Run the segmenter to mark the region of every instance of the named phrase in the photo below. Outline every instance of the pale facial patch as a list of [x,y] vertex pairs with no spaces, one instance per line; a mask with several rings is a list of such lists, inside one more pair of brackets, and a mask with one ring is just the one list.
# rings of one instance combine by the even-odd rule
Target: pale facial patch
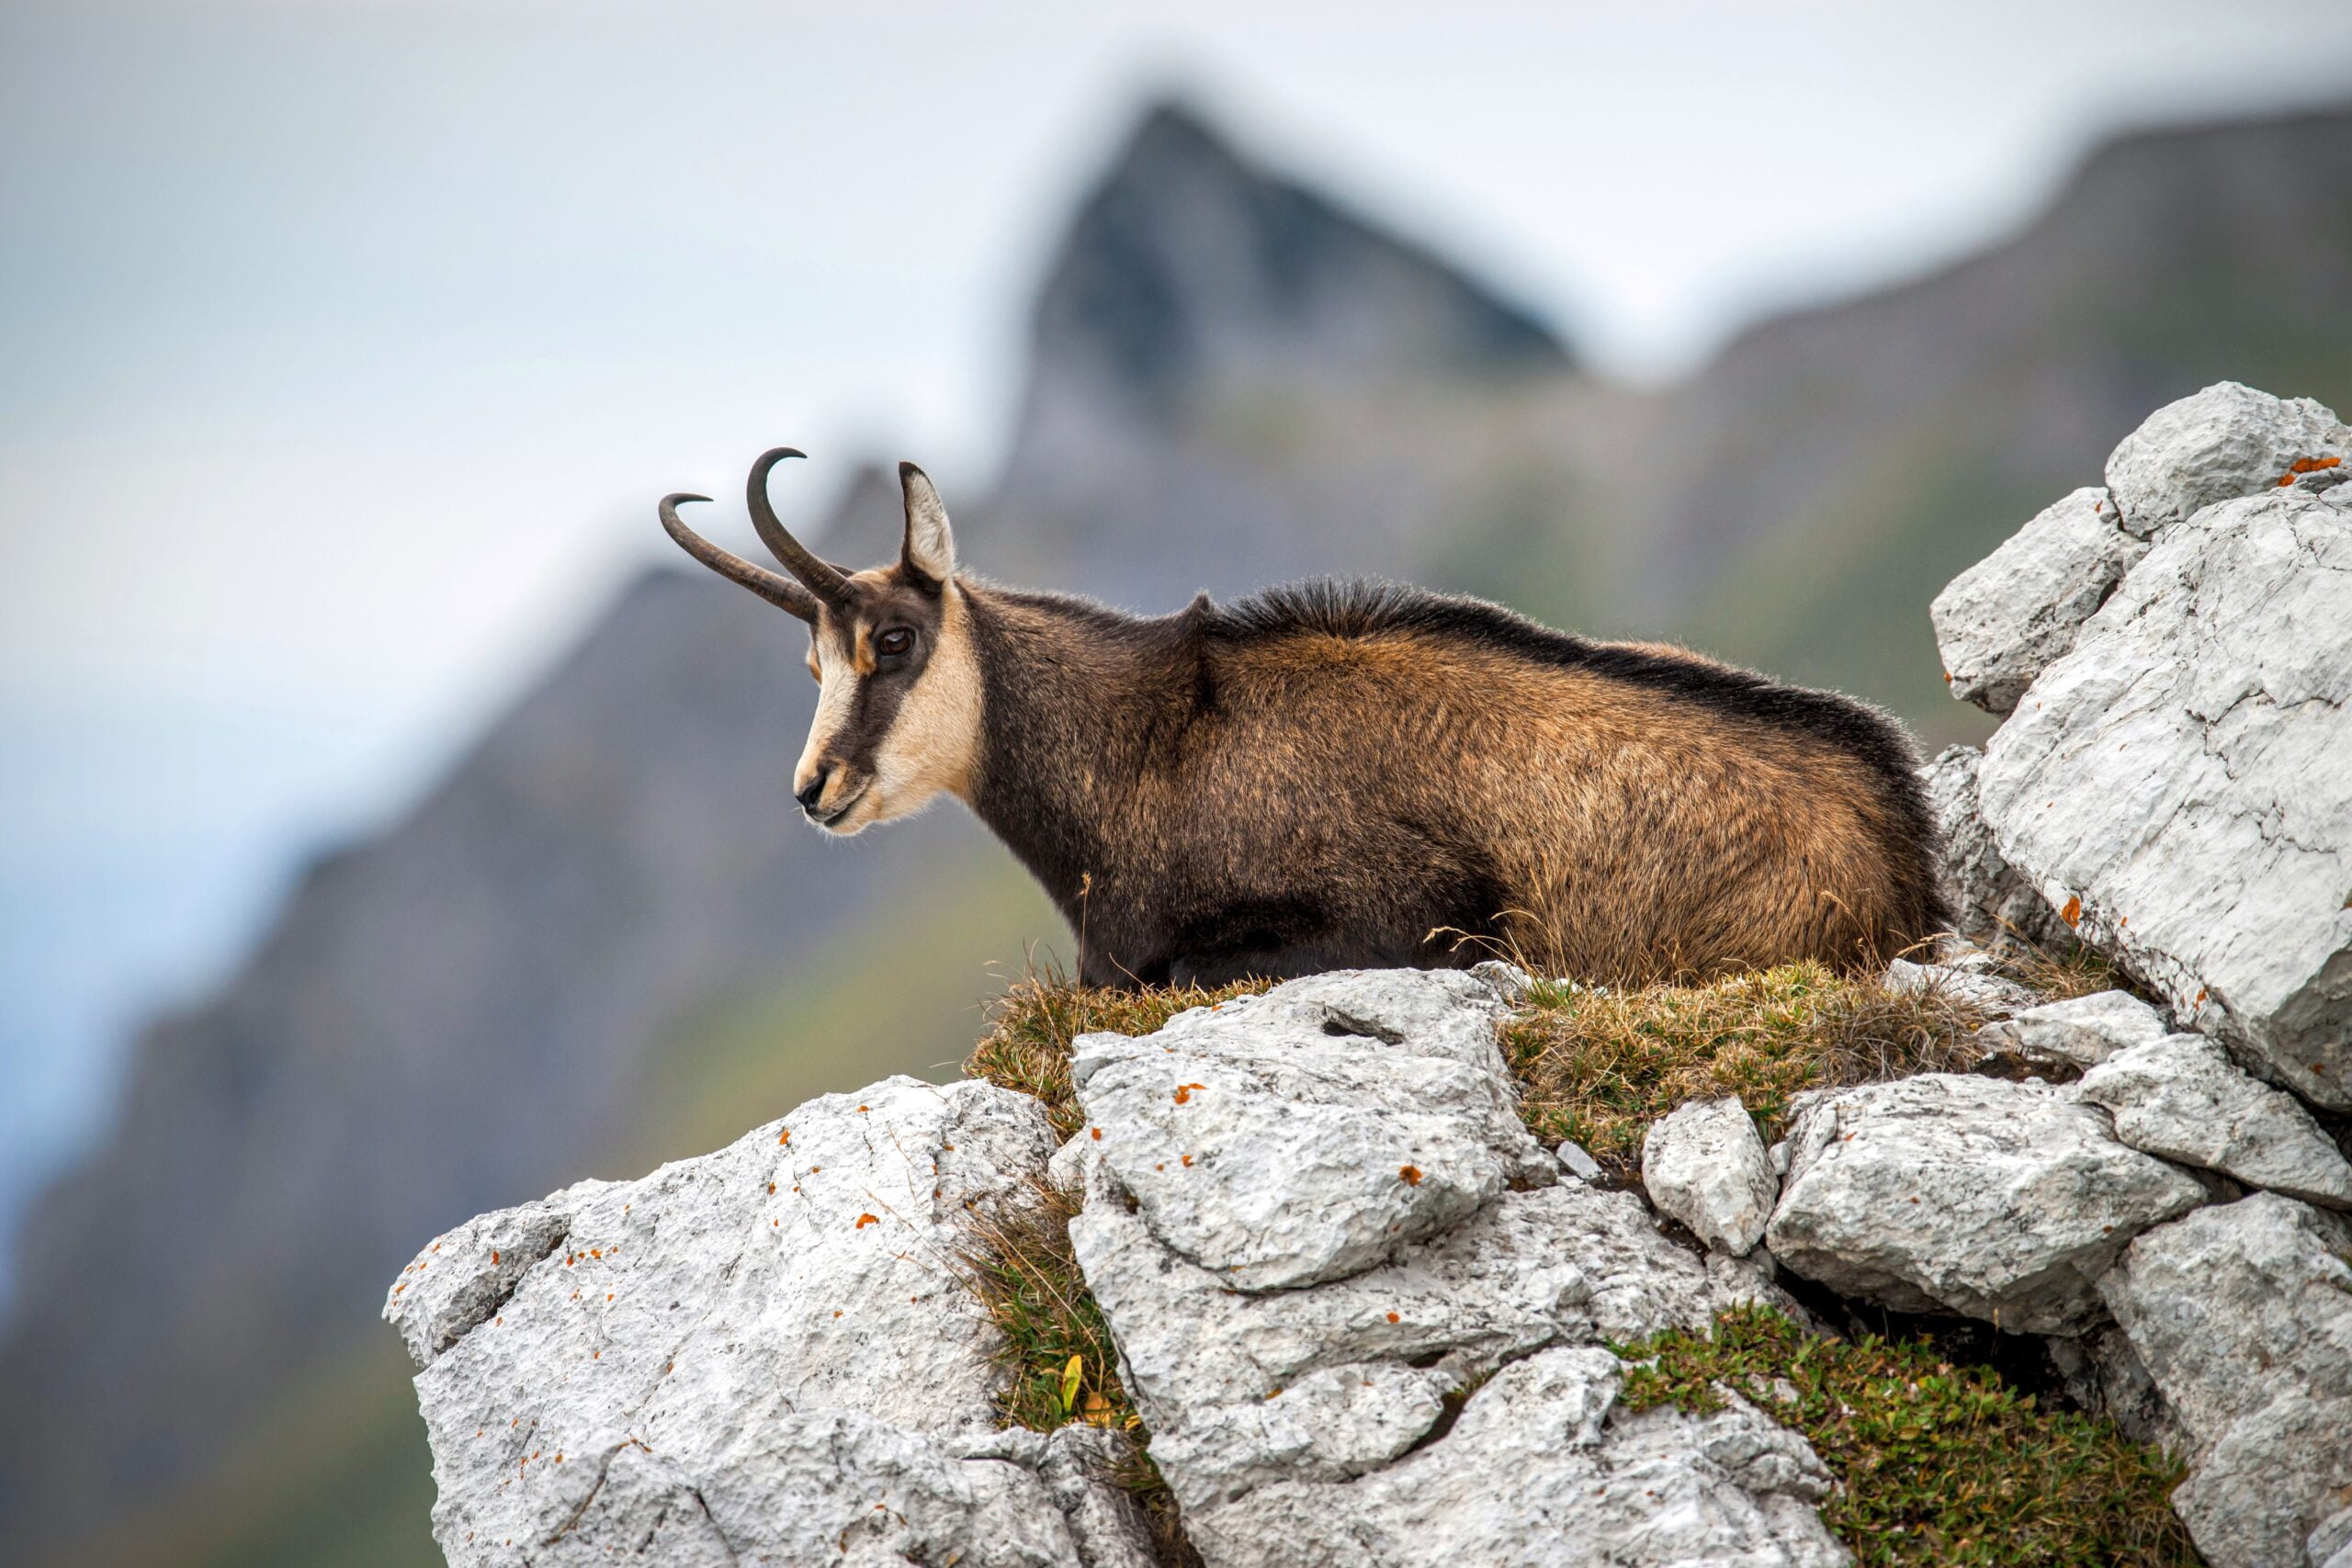
[[878,670],[872,640],[882,626],[848,625],[828,614],[814,636],[812,653],[821,683],[817,711],[796,774],[796,790],[814,781],[820,766],[829,771],[816,815],[842,812],[823,826],[842,836],[920,811],[944,791],[968,800],[980,735],[982,684],[962,592],[951,582],[941,594],[939,617],[927,635],[931,643],[878,739],[855,733],[865,720],[861,696],[868,682],[891,676]]

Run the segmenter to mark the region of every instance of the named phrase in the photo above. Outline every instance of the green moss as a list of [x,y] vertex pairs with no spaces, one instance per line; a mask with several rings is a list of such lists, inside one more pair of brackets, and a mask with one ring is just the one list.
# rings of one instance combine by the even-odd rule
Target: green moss
[[1721,1314],[1712,1337],[1674,1331],[1615,1350],[1634,1363],[1621,1398],[1634,1411],[1668,1404],[1696,1413],[1722,1407],[1716,1383],[1729,1385],[1806,1437],[1843,1485],[1821,1508],[1824,1518],[1865,1565],[2033,1565],[2037,1568],[2187,1568],[2199,1561],[2166,1499],[2183,1469],[2152,1447],[2129,1441],[2110,1422],[2042,1407],[1985,1369],[1952,1366],[1926,1340],[1839,1342],[1813,1337],[1776,1312],[1752,1306]]

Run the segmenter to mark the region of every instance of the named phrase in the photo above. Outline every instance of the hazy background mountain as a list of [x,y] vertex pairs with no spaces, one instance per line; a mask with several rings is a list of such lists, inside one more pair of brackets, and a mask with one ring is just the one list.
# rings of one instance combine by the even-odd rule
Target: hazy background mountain
[[[1054,924],[1009,860],[956,810],[843,844],[797,821],[785,783],[812,703],[797,625],[712,578],[650,571],[393,827],[311,867],[249,963],[218,996],[145,1032],[119,1121],[101,1152],[41,1201],[21,1242],[21,1295],[0,1354],[0,1537],[25,1561],[431,1562],[424,1449],[397,1350],[372,1317],[386,1280],[424,1236],[481,1209],[705,1147],[808,1095],[899,1070],[946,1073],[978,1028],[977,1004]],[[1585,372],[1570,338],[1533,310],[1238,148],[1192,108],[1149,111],[1080,197],[1037,288],[1018,424],[990,494],[947,493],[966,558],[980,571],[1091,590],[1147,609],[1332,566],[1466,586],[1589,629],[1641,629],[1875,697],[1936,737],[1968,728],[1940,691],[1923,610],[1935,587],[2098,464],[2150,407],[2222,377],[2352,405],[2352,113],[2146,132],[2102,149],[2020,233],[1931,277],[1755,326],[1677,385],[1636,391]],[[897,534],[890,488],[871,478],[851,488],[823,531],[835,555],[878,558]]]

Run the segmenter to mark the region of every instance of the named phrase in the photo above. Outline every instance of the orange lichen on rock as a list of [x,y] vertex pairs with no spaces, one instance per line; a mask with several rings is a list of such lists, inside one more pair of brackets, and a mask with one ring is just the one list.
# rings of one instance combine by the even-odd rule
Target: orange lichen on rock
[[1418,1186],[1422,1179],[1422,1173],[1418,1168],[1408,1164],[1401,1167],[1399,1172],[1400,1178],[1409,1186]]
[[2060,912],[2061,919],[2071,928],[2076,928],[2079,924],[2082,913],[2081,900],[2078,896],[2072,896]]
[[1203,1083],[1191,1083],[1179,1086],[1173,1092],[1173,1101],[1177,1104],[1184,1104],[1189,1102],[1192,1091],[1207,1088]]
[[854,1228],[862,1230],[866,1224],[878,1223],[878,1217],[869,1213],[860,1214]]

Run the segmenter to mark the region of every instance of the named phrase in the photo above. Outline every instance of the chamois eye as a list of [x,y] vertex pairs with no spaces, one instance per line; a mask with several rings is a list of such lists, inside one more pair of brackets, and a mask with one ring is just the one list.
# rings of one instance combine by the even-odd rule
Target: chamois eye
[[893,628],[883,632],[876,637],[875,646],[878,654],[888,657],[902,656],[912,649],[915,634],[908,628]]

